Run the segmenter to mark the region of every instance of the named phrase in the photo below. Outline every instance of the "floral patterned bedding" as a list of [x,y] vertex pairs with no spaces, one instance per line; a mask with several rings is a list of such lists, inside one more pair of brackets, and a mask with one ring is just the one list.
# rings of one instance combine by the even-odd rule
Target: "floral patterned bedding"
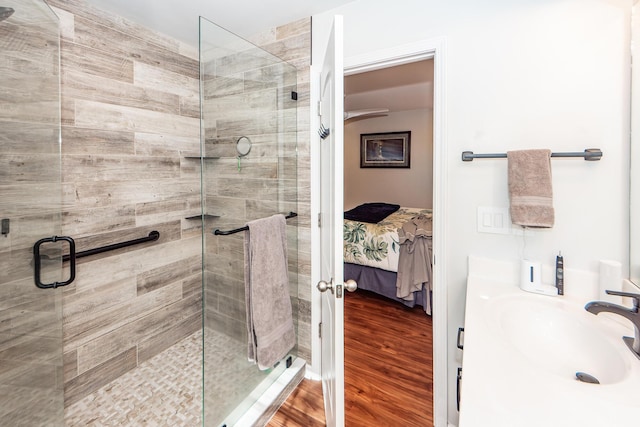
[[344,220],[343,229],[344,247],[343,245],[344,262],[374,267],[390,271],[397,272],[398,266],[399,251],[398,234],[397,229],[402,227],[405,222],[415,216],[420,214],[432,217],[432,209],[407,208],[402,207],[397,211],[393,213],[377,224],[365,223],[348,220]]

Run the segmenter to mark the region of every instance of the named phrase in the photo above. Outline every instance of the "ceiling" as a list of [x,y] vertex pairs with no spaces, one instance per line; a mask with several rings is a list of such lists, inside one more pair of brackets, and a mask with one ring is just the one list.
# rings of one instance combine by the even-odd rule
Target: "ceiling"
[[433,108],[433,79],[434,73],[433,60],[425,60],[402,65],[346,76],[344,82],[345,102],[345,111],[352,111],[365,109],[386,108],[391,112],[429,108]]
[[183,0],[179,1],[139,0],[87,0],[87,2],[103,10],[111,12],[154,30],[196,47],[198,42],[199,15],[204,17],[222,27],[244,38],[248,38],[266,29],[285,24],[329,10],[355,0],[255,0]]

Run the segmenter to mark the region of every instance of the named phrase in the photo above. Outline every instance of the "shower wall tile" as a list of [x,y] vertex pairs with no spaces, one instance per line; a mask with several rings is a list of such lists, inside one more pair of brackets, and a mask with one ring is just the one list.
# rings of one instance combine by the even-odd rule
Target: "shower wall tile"
[[[157,227],[161,234],[159,241],[142,244],[143,248],[133,249],[133,247],[102,254],[80,260],[76,267],[78,277],[88,277],[92,280],[77,280],[67,288],[71,292],[78,292],[85,289],[103,286],[114,281],[130,277],[135,277],[143,272],[180,260],[187,260],[193,257],[199,257],[200,247],[198,239],[177,239],[165,238],[162,234],[162,227]],[[144,237],[147,233],[141,233]]]
[[174,197],[199,195],[199,181],[185,180],[146,180],[144,181],[107,181],[98,183],[77,181],[72,184],[76,187],[68,189],[70,183],[64,183],[67,188],[65,192],[69,197],[64,200],[76,208],[85,208],[135,204],[163,200]]
[[[184,299],[196,295],[200,296],[202,292],[202,284],[201,261],[198,264],[198,273],[186,279],[182,280],[182,298]],[[202,320],[202,317],[199,318]]]
[[71,126],[75,125],[75,101],[70,99],[62,98],[61,101],[61,125],[63,126],[68,125],[66,126]]
[[219,294],[224,294],[231,298],[233,298],[238,301],[244,301],[244,281],[242,275],[239,275],[235,278],[223,275],[224,274],[208,273],[207,278],[213,280],[217,289],[219,290]]
[[199,120],[200,112],[199,99],[181,97],[179,103],[179,114],[183,116],[193,117]]
[[[158,308],[150,313],[113,331],[101,335],[78,348],[78,369],[81,374],[106,361],[129,348],[137,345],[146,338],[157,334],[184,320],[186,318],[198,314],[201,309],[199,302],[200,298],[186,299],[181,298],[181,288],[180,284],[168,285],[180,300],[172,304]],[[193,331],[185,335],[190,335]]]
[[155,356],[184,339],[185,330],[194,332],[200,330],[202,326],[202,317],[200,311],[192,316],[182,319],[174,324],[168,325],[167,329],[159,331],[154,335],[141,341],[138,346],[138,362],[139,364]]
[[[182,299],[181,285],[163,287],[155,292],[146,294],[129,300],[122,304],[109,309],[93,313],[87,312],[84,319],[72,319],[63,323],[65,343],[76,351],[82,347],[111,332],[122,333],[125,327],[135,321],[149,315],[160,307],[166,307]],[[85,365],[89,362],[84,361]]]
[[93,76],[106,78],[111,80],[113,85],[117,82],[122,82],[133,83],[133,60],[120,58],[74,43],[72,39],[67,39],[63,38],[61,42],[61,61],[64,65],[63,69],[63,77],[65,68],[78,72],[79,71]]
[[61,20],[62,142],[63,162],[63,233],[76,239],[78,251],[147,236],[152,229],[161,232],[159,240],[79,259],[76,280],[63,291],[63,313],[65,405],[73,403],[198,329],[201,319],[201,266],[200,221],[184,219],[200,212],[200,189],[199,162],[184,159],[185,152],[199,155],[200,143],[198,51],[194,48],[87,4],[84,0],[49,0]]
[[139,62],[134,62],[134,84],[139,87],[151,90],[156,90],[160,89],[165,92],[175,94],[185,98],[192,99],[195,103],[199,105],[199,78],[190,77],[179,73],[170,72],[158,67]]
[[277,183],[273,180],[269,180],[261,178],[249,178],[235,179],[222,177],[218,179],[218,193],[220,196],[237,197],[240,193],[244,199],[273,200],[277,200],[276,196],[278,191],[276,187]]
[[116,82],[110,78],[97,76],[81,72],[69,71],[62,74],[62,82],[68,94],[76,99],[81,99],[116,105],[133,107],[172,114],[179,114],[180,106],[180,96],[175,94],[156,89],[149,88],[126,82]]
[[249,69],[256,69],[273,65],[279,61],[270,56],[265,54],[260,48],[250,48],[246,50],[233,53],[223,52],[222,56],[214,57],[214,55],[208,54],[203,57],[208,58],[213,58],[214,61],[215,75],[224,77],[233,76],[243,72]]
[[[120,229],[102,233],[83,236],[77,235],[75,239],[77,252],[108,245],[114,242],[120,242],[148,236],[151,231],[157,231],[161,234],[157,241],[123,248],[83,258],[77,260],[78,268],[101,267],[103,262],[93,265],[92,262],[106,258],[114,260],[122,259],[126,262],[132,263],[125,256],[133,252],[136,257],[148,257],[150,252],[160,252],[167,251],[165,243],[179,242],[184,246],[185,254],[195,253],[191,247],[197,242],[181,239],[180,221],[174,220],[167,222],[133,228]],[[97,269],[92,272],[94,280],[104,277],[108,279],[115,277],[107,272]],[[133,274],[138,267],[134,263],[128,273]],[[76,281],[71,286],[78,286]]]
[[278,116],[273,111],[250,119],[220,119],[216,120],[218,136],[223,137],[242,135],[277,134],[278,130]]
[[[2,105],[2,109],[0,109],[0,120],[16,121],[21,120],[33,123],[50,123],[54,124],[57,117],[57,101],[30,102],[24,101],[19,104],[14,104]],[[42,114],[42,110],[51,112],[52,111],[56,112],[56,116],[47,117]],[[3,92],[7,92],[9,98],[13,92],[0,87]],[[39,93],[37,88],[35,93]]]
[[114,156],[100,155],[66,155],[63,160],[63,181],[107,181],[163,179],[176,179],[180,177],[180,158],[149,156],[124,156],[118,155]]
[[[308,35],[308,40],[310,40],[310,18],[304,18],[275,28],[273,32],[274,36],[273,40],[280,40],[284,39],[293,38],[303,35]],[[265,39],[265,42],[260,44],[264,45],[268,43]],[[308,59],[310,56],[302,56]],[[310,51],[310,44],[307,46]],[[288,56],[287,61],[291,60]],[[307,65],[309,63],[307,60]]]
[[59,172],[57,166],[58,156],[51,154],[33,154],[0,154],[0,185],[10,185],[16,182],[38,184],[39,180],[45,182],[57,179]]
[[77,366],[77,350],[66,352],[63,355],[63,364],[64,368],[63,377],[65,383],[67,379],[72,379],[78,375]]
[[126,131],[101,131],[93,129],[83,128],[78,128],[66,126],[62,128],[62,139],[65,143],[62,145],[63,155],[79,154],[92,155],[108,154],[109,155],[133,155],[135,151],[134,142],[134,133]]
[[75,236],[110,231],[116,229],[129,228],[135,226],[135,210],[133,206],[120,206],[116,207],[97,208],[88,210],[68,210],[63,213],[63,229],[68,235]]
[[0,332],[5,333],[12,333],[17,335],[30,334],[34,336],[60,336],[58,326],[50,321],[51,312],[39,312],[34,310],[30,307],[25,307],[21,308],[12,308],[2,313],[2,318],[0,321]]
[[97,366],[65,382],[65,405],[68,406],[83,398],[85,396],[114,380],[137,366],[137,352],[135,347],[132,347]]
[[136,297],[136,283],[135,278],[127,278],[112,282],[100,287],[88,289],[80,292],[69,293],[65,298],[65,302],[68,306],[63,313],[63,322],[68,323],[70,319],[74,319],[80,316],[91,316],[108,311],[121,306],[129,300]]
[[[215,246],[215,253],[223,259],[228,258],[242,258],[244,252],[243,233],[237,233],[237,234],[225,236],[217,236],[213,239],[217,242]],[[243,299],[243,286],[235,287],[232,289],[225,289],[225,286],[230,286],[230,283],[223,281],[219,283],[215,281],[216,285],[223,289],[225,294],[229,292],[239,299]],[[226,275],[226,279],[243,284],[244,276],[241,265],[240,270]],[[216,280],[220,280],[219,276],[216,276]],[[238,294],[235,292],[241,292]]]
[[177,54],[175,48],[171,49],[142,37],[132,37],[131,33],[119,28],[113,28],[95,21],[81,18],[76,15],[74,29],[74,42],[122,58],[129,59],[181,74],[195,78],[199,78],[199,74],[197,61]]
[[201,261],[195,257],[185,261],[183,260],[166,265],[160,267],[143,273],[138,275],[136,282],[137,295],[145,294],[173,283],[180,280],[182,290],[182,281],[184,277],[196,275],[200,273],[201,269]]
[[[88,6],[85,0],[52,0],[47,3],[55,9],[57,14],[58,9],[70,12],[74,18],[79,17],[114,28],[118,29],[126,34],[130,34],[133,37],[139,37],[149,41],[160,45],[181,53],[182,45],[181,43],[165,35],[158,33],[122,17],[103,10]],[[197,58],[197,51],[195,55],[190,58]]]
[[[185,216],[200,215],[200,210],[201,203],[199,195],[189,196],[184,196],[176,198],[171,198],[158,202],[149,202],[136,204],[136,226],[149,226],[174,220],[177,216]],[[196,226],[200,229],[201,225],[192,221],[189,226],[189,228]],[[181,225],[181,229],[184,237],[185,227]],[[186,222],[186,219],[181,220]]]
[[168,155],[174,157],[184,155],[192,155],[199,156],[200,148],[200,141],[199,137],[182,137],[184,136],[140,132],[134,132],[134,141],[135,153],[140,155],[159,156],[164,156]]
[[0,142],[3,148],[3,153],[55,153],[57,156],[57,147],[53,147],[50,142],[56,138],[56,129],[49,124],[40,124],[32,123],[27,126],[22,122],[10,122],[6,121],[2,123],[2,133],[0,133]]
[[220,216],[222,218],[216,218],[211,220],[211,225],[218,228],[221,223],[229,218],[237,218],[235,219],[245,218],[245,203],[243,199],[241,199],[230,197],[223,197],[213,194],[207,196],[206,205],[208,210],[207,213]]
[[309,58],[311,32],[303,32],[305,33],[292,34],[288,37],[279,39],[275,42],[264,45],[262,47],[273,54],[290,62],[292,62],[298,59],[308,64],[306,58]]
[[215,102],[206,102],[203,107],[207,117],[214,117],[218,120],[225,119],[241,119],[247,117],[251,117],[256,113],[245,110],[248,106],[252,109],[272,109],[276,107],[279,94],[277,90],[268,87],[266,90],[252,89],[247,89],[248,84],[244,84],[244,90],[251,90],[251,92],[244,92],[235,96],[221,96],[211,97],[207,100],[215,100]]
[[[213,77],[215,74],[215,63],[207,63],[204,67],[203,76],[204,85],[203,90],[203,99],[208,100],[214,98],[225,98],[230,95],[241,94],[244,90],[244,77],[242,73],[239,73],[235,75],[219,76]],[[207,66],[211,64],[211,67]]]
[[199,119],[181,116],[139,108],[75,99],[75,126],[110,130],[118,130],[139,131],[152,133],[185,136],[197,138],[199,134]]

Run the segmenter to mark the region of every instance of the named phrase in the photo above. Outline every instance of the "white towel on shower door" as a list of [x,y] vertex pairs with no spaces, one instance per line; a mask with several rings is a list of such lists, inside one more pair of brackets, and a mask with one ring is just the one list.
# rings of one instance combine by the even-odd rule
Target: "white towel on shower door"
[[248,223],[249,230],[245,232],[244,241],[245,263],[245,298],[247,314],[248,346],[248,358],[258,364],[259,369],[264,370],[271,368],[286,355],[295,345],[295,337],[289,288],[287,255],[286,222],[284,215],[280,214],[267,218],[259,219]]

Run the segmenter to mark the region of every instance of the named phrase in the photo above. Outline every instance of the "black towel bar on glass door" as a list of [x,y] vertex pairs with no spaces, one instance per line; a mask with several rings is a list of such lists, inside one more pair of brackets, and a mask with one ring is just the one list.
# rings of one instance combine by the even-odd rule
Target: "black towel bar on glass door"
[[[551,153],[551,157],[580,157],[587,161],[598,161],[602,158],[603,154],[601,150],[596,148],[586,149],[585,148],[584,152],[567,152]],[[475,158],[506,158],[508,154],[504,153],[482,154],[475,154],[471,151],[462,151],[462,161],[471,161]]]
[[[214,235],[227,235],[234,234],[239,232],[249,230],[248,226],[238,228],[234,229],[225,231],[223,231],[219,229],[214,229],[213,232]],[[290,213],[285,216],[286,219],[297,217],[297,213],[293,212],[288,212]]]
[[[126,247],[142,243],[159,240],[160,234],[158,231],[151,231],[147,237],[140,238],[104,246],[75,253],[75,258],[79,258],[93,255]],[[63,261],[67,261],[70,259],[70,255],[63,255]]]

